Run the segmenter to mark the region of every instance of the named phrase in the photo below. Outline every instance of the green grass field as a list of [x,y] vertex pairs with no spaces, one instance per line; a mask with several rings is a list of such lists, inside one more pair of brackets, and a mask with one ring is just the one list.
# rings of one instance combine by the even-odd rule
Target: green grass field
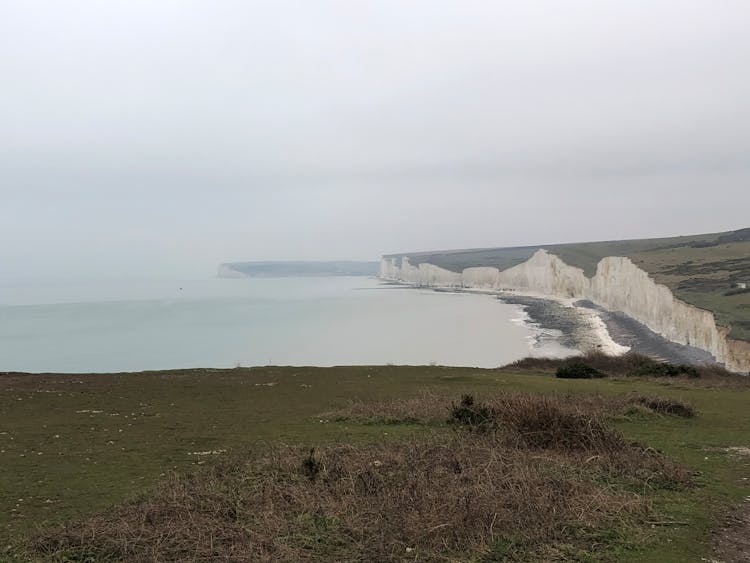
[[682,300],[715,313],[718,323],[731,329],[731,337],[750,341],[750,293],[725,295],[734,283],[741,282],[750,283],[750,228],[728,232],[666,238],[544,245],[510,248],[496,248],[412,253],[392,256],[408,256],[411,264],[430,263],[458,273],[467,267],[488,266],[504,270],[526,261],[538,250],[543,248],[558,256],[569,265],[583,269],[588,277],[595,275],[598,262],[608,256],[626,256],[654,277],[657,282],[666,285]]
[[679,524],[649,527],[603,539],[603,553],[616,554],[618,560],[668,562],[697,561],[710,556],[711,531],[725,510],[750,494],[750,458],[726,449],[750,446],[750,427],[747,416],[750,388],[743,383],[713,385],[689,380],[654,381],[609,379],[593,380],[559,380],[547,372],[533,371],[390,366],[325,368],[264,368],[224,370],[192,370],[114,375],[0,375],[0,539],[8,559],[24,560],[23,539],[43,528],[90,515],[148,491],[169,472],[187,473],[227,456],[280,443],[319,446],[334,443],[382,443],[431,432],[451,432],[444,424],[425,425],[336,422],[321,418],[321,413],[346,407],[349,402],[413,397],[427,390],[456,396],[469,392],[479,398],[508,390],[547,394],[587,394],[620,395],[634,392],[678,398],[692,404],[700,413],[694,419],[660,416],[641,418],[616,417],[610,422],[627,437],[658,448],[696,473],[696,486],[685,490],[661,490],[647,492],[661,521]]

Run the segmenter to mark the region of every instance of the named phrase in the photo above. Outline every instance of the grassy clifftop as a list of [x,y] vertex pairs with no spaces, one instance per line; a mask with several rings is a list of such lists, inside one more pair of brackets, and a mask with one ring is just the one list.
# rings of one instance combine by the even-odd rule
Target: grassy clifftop
[[583,269],[587,276],[594,276],[599,261],[608,256],[625,256],[653,276],[658,283],[666,284],[681,300],[712,311],[721,325],[731,327],[731,336],[750,341],[750,292],[731,291],[733,284],[750,282],[750,228],[735,231],[668,238],[594,242],[503,248],[473,249],[402,254],[390,257],[408,256],[411,264],[430,263],[458,273],[467,267],[488,266],[504,270],[526,261],[539,249],[545,249],[558,256],[569,265]]
[[[585,380],[554,378],[555,360],[532,360],[497,370],[432,367],[257,368],[94,375],[0,375],[0,460],[0,561],[334,560],[431,561],[695,561],[712,556],[712,533],[723,521],[725,511],[747,497],[748,428],[744,422],[749,391],[747,378],[717,374],[652,378],[621,376]],[[647,405],[690,404],[694,417],[673,416]],[[596,366],[609,373],[625,360]]]

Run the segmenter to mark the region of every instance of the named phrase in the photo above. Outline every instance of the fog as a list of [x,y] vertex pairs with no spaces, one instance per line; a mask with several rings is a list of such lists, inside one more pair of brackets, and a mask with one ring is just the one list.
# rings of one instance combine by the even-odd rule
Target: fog
[[750,5],[745,1],[519,1],[513,2],[413,0],[345,1],[150,1],[106,2],[50,0],[0,1],[0,273],[38,278],[52,276],[212,275],[221,261],[279,259],[374,259],[387,252],[660,236],[720,231],[750,226]]

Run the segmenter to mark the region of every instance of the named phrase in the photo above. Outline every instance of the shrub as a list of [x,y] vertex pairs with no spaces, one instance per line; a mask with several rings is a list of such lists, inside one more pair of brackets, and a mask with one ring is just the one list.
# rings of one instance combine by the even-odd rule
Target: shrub
[[458,404],[452,403],[450,410],[449,423],[458,425],[474,430],[485,431],[495,427],[495,419],[493,411],[489,406],[476,403],[472,395],[464,394]]
[[646,363],[629,372],[628,375],[633,376],[668,377],[686,376],[695,378],[700,377],[698,370],[693,366],[682,364],[678,365],[667,363],[663,363],[652,361],[652,363]]
[[[626,377],[631,376],[702,379],[700,383],[696,381],[696,385],[705,386],[733,386],[746,387],[750,386],[750,378],[729,372],[723,367],[717,364],[698,365],[676,364],[665,363],[644,355],[632,352],[627,353],[621,356],[611,356],[598,352],[593,352],[574,359],[551,359],[527,358],[511,364],[506,368],[513,370],[536,370],[553,372],[562,367],[579,364],[584,364],[610,377]],[[567,377],[566,369],[560,377]],[[741,323],[735,323],[736,327],[742,328]],[[750,331],[750,320],[746,328]]]
[[729,290],[724,293],[724,296],[731,296],[741,294],[750,293],[750,288],[734,288]]
[[315,448],[311,448],[303,460],[302,465],[302,471],[304,475],[308,477],[311,481],[315,480],[323,468],[323,463],[315,457]]
[[498,398],[495,409],[497,420],[507,432],[509,439],[524,447],[564,450],[594,450],[602,452],[625,448],[625,442],[618,432],[607,427],[602,418],[596,414],[584,412],[558,398],[530,395],[514,394]]
[[605,374],[583,362],[572,362],[558,367],[555,374],[557,378],[576,379],[588,379],[605,377]]

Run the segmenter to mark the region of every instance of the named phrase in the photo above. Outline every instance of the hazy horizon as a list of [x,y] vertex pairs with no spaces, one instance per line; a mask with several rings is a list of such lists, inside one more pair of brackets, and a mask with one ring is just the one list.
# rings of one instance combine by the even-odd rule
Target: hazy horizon
[[424,250],[516,246],[710,233],[748,227],[747,210],[750,200],[750,4],[739,1],[711,2],[574,0],[570,2],[399,1],[178,1],[111,3],[42,0],[22,3],[0,0],[0,115],[1,277],[41,277],[212,276],[219,262],[271,260],[376,260],[383,254]]

